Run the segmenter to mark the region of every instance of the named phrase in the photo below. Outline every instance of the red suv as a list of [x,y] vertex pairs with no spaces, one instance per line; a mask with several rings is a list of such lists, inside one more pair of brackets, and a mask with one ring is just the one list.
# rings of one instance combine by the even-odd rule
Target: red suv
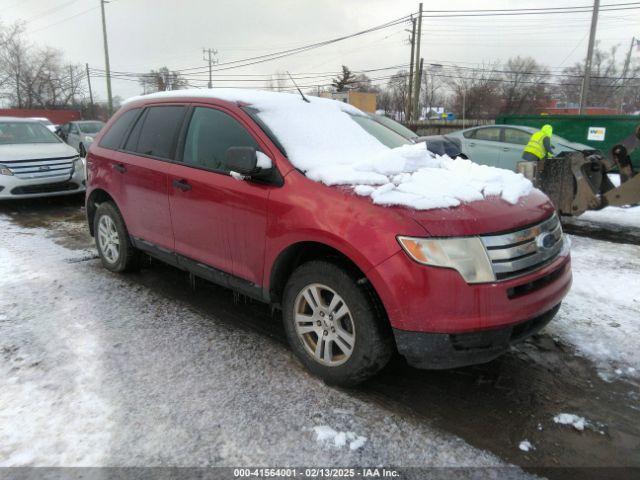
[[[149,95],[126,103],[96,138],[87,156],[88,183],[86,200],[88,223],[104,267],[117,273],[137,268],[142,252],[282,310],[285,329],[293,352],[310,371],[333,384],[352,385],[379,372],[396,350],[414,367],[442,369],[490,361],[508,350],[509,346],[539,331],[554,317],[571,284],[569,248],[551,202],[536,189],[512,202],[495,195],[445,208],[412,208],[400,205],[383,205],[327,172],[319,173],[313,166],[338,156],[340,160],[331,172],[344,172],[348,156],[372,148],[402,147],[410,142],[356,110],[340,104],[335,117],[327,113],[330,100],[293,98],[287,94],[222,90],[198,90]],[[348,167],[356,182],[379,182],[379,178]],[[295,100],[295,114],[286,111]]]

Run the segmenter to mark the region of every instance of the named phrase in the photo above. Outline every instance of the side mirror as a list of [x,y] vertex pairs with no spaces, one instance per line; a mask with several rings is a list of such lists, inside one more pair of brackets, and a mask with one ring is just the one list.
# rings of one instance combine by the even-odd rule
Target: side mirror
[[242,175],[250,176],[259,172],[257,165],[257,153],[255,148],[251,147],[229,147],[225,153],[225,164],[226,168]]

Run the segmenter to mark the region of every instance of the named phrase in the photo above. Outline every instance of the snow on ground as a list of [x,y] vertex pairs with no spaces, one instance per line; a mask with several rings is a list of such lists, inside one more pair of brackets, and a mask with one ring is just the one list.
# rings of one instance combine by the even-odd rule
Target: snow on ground
[[535,450],[535,448],[528,440],[524,440],[519,443],[519,448],[521,451],[528,452],[532,450]]
[[572,257],[573,285],[556,318],[547,326],[546,331],[574,347],[578,353],[594,360],[602,378],[607,379],[623,376],[636,377],[640,374],[640,303],[640,245],[619,244],[582,237],[572,236]]
[[[426,143],[407,145],[391,149],[382,144],[355,121],[352,116],[366,116],[363,112],[350,105],[326,98],[310,97],[307,103],[297,94],[222,88],[218,89],[183,90],[150,94],[143,98],[184,97],[212,97],[235,102],[239,101],[247,103],[259,110],[258,115],[275,135],[284,148],[288,159],[310,179],[329,185],[342,185],[353,186],[357,194],[371,197],[374,203],[387,206],[394,205],[405,206],[421,210],[454,207],[464,202],[473,202],[491,196],[500,196],[509,203],[514,204],[533,190],[532,183],[521,175],[507,170],[476,164],[468,160],[435,155],[426,149]],[[137,100],[144,97],[135,97],[127,101]]]
[[326,445],[332,445],[333,447],[340,448],[344,447],[348,444],[348,448],[351,450],[356,450],[363,447],[367,440],[366,437],[358,435],[353,432],[339,432],[330,427],[325,425],[312,427],[316,434],[316,441],[321,444]]
[[[0,466],[146,466],[323,465],[483,466],[504,465],[499,459],[425,423],[363,400],[345,390],[332,389],[303,370],[286,346],[266,335],[160,295],[129,276],[111,275],[84,251],[72,251],[54,243],[45,229],[22,229],[0,215],[0,389]],[[331,448],[319,448],[313,426],[329,426],[336,432]]]
[[[636,228],[640,229],[640,206],[634,207],[605,207],[604,209],[587,211],[575,220],[586,221],[591,223]],[[607,175],[616,188],[620,185],[620,175],[611,173]]]
[[634,207],[606,207],[600,210],[588,211],[581,215],[578,219],[601,224],[614,224],[620,226],[640,228],[640,206],[636,206]]
[[574,414],[566,413],[557,414],[553,419],[555,423],[563,425],[569,425],[579,431],[583,431],[585,427],[588,423],[585,418]]

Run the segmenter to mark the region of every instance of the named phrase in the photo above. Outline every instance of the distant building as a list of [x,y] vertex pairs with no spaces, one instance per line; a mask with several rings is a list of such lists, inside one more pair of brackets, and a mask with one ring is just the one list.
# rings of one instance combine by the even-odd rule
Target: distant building
[[377,93],[350,91],[346,91],[344,92],[322,92],[319,96],[326,98],[330,98],[350,104],[363,111],[370,113],[375,113],[377,105]]

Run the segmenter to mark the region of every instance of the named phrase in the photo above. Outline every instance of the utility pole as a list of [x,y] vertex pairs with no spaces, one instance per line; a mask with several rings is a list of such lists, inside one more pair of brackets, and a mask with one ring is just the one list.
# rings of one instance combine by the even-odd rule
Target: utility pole
[[91,80],[90,76],[90,72],[88,63],[85,64],[86,68],[86,74],[87,80],[90,99],[90,108],[92,119],[95,119],[95,115],[94,102],[93,98]]
[[417,22],[417,36],[415,50],[415,69],[414,73],[415,75],[413,87],[413,113],[412,118],[415,122],[419,120],[419,113],[418,111],[419,107],[420,85],[418,75],[419,77],[419,62],[421,58],[420,48],[421,46],[421,34],[422,24],[423,4],[419,3],[419,12]]
[[405,121],[408,122],[411,120],[411,113],[413,108],[412,99],[414,68],[415,43],[416,25],[416,19],[411,17],[412,27],[410,39],[411,47],[411,52],[408,89],[407,96],[407,103],[405,109]]
[[112,116],[113,110],[113,102],[111,84],[111,78],[109,58],[108,45],[105,14],[105,3],[108,3],[107,0],[100,0],[102,21],[103,37],[104,46],[105,64],[108,105],[108,114]]
[[[217,55],[217,50],[213,49],[210,48],[206,49],[203,48],[203,60],[208,60],[209,71],[209,75],[208,88],[212,88],[212,65],[218,62],[216,61],[218,60],[212,59],[212,55]],[[208,59],[206,58],[205,54],[208,54]]]
[[466,86],[464,86],[463,89],[463,94],[462,113],[462,129],[466,129]]
[[[623,84],[625,83],[629,68],[631,59],[632,52],[636,42],[635,35],[631,41],[630,47],[626,57],[622,73],[621,78]],[[622,112],[624,105],[624,101],[626,89],[623,85],[622,91],[622,96],[620,106],[620,112]]]
[[[419,96],[421,90],[421,86],[423,75],[423,58],[420,58],[419,66],[418,83],[417,82],[418,88],[417,87],[418,95],[418,99],[419,101]],[[420,104],[418,100],[416,108],[416,120],[419,120],[422,112],[421,111]]]
[[73,66],[69,64],[69,74],[70,78],[69,83],[70,81],[71,97],[71,106],[73,106],[75,102],[75,89],[73,81],[74,80],[73,75]]
[[588,100],[593,53],[595,42],[596,33],[598,18],[600,0],[594,0],[594,4],[592,16],[589,40],[587,56],[585,63],[585,69],[581,92],[579,113],[585,115],[588,104]]

